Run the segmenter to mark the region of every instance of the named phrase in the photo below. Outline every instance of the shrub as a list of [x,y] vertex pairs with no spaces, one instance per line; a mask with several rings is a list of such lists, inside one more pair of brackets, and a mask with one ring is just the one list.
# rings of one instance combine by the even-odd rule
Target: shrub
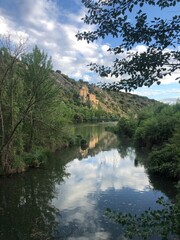
[[24,162],[25,162],[27,166],[36,167],[38,167],[46,162],[49,156],[49,151],[45,149],[41,148],[37,148],[33,149],[30,153],[25,153],[24,156]]
[[134,134],[136,128],[136,124],[137,124],[136,120],[128,119],[123,117],[119,120],[118,125],[118,131],[120,135],[125,135],[129,137],[132,137]]

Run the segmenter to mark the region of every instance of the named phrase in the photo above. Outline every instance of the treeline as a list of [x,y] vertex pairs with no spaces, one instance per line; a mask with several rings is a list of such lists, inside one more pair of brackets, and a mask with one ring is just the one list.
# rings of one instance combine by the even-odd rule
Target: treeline
[[[128,139],[137,151],[148,153],[146,154],[142,154],[148,157],[142,157],[135,159],[135,165],[139,162],[143,163],[149,173],[164,175],[164,176],[172,178],[176,182],[177,194],[174,200],[174,203],[168,203],[162,197],[157,200],[157,203],[161,205],[162,208],[157,210],[148,209],[139,215],[127,214],[114,212],[109,209],[107,210],[106,215],[113,220],[124,227],[124,235],[130,239],[136,236],[142,239],[148,239],[156,233],[164,239],[170,239],[168,238],[179,239],[180,233],[180,157],[180,102],[174,105],[158,104],[157,103],[153,106],[150,106],[143,109],[137,114],[136,118],[121,118],[118,123],[117,127],[113,129],[124,141]],[[135,233],[134,229],[139,229]]]
[[53,149],[68,144],[72,141],[73,131],[68,124],[68,120],[62,110],[62,101],[57,83],[51,78],[52,68],[52,63],[50,58],[42,51],[36,47],[29,53],[25,52],[26,44],[20,41],[16,46],[9,37],[1,37],[0,60],[0,149],[0,175],[10,173],[23,171],[29,166],[38,166],[47,158],[47,149]]
[[[117,116],[107,112],[100,107],[94,108],[89,103],[83,104],[78,95],[78,91],[71,88],[67,92],[56,78],[57,76],[53,70],[52,62],[45,52],[40,50],[36,45],[31,52],[26,52],[26,43],[20,40],[18,44],[13,43],[9,36],[0,36],[0,149],[0,175],[24,171],[28,166],[37,167],[46,161],[49,152],[62,147],[80,143],[80,139],[75,135],[72,123],[79,123],[91,121],[115,120]],[[71,80],[72,84],[76,84],[75,80]]]
[[107,112],[104,110],[99,106],[97,108],[91,107],[89,103],[84,104],[78,99],[79,100],[75,100],[72,102],[69,101],[65,102],[63,100],[61,104],[62,110],[68,119],[74,123],[81,123],[92,122],[111,121],[117,121],[118,119],[117,115]]
[[121,118],[118,124],[116,131],[119,135],[124,135],[132,139],[136,148],[143,148],[148,152],[148,156],[147,167],[149,171],[165,175],[169,177],[180,179],[180,103],[173,105],[159,104],[145,108],[138,113],[137,117],[133,119],[127,118]]

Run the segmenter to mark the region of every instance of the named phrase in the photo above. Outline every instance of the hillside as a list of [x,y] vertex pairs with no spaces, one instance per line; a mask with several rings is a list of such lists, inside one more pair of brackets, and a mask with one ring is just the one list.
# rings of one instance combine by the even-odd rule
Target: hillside
[[0,106],[0,143],[1,147],[0,168],[0,174],[10,174],[24,171],[29,167],[39,167],[44,161],[48,154],[47,151],[53,151],[57,148],[72,145],[79,142],[79,138],[75,135],[71,122],[78,123],[90,121],[114,121],[119,119],[119,116],[131,114],[135,114],[141,107],[154,102],[141,97],[133,96],[122,93],[113,93],[105,91],[93,85],[89,85],[82,80],[76,81],[63,74],[59,71],[54,72],[52,69],[51,59],[48,59],[45,53],[36,46],[32,51],[23,55],[20,62],[19,57],[12,56],[8,49],[4,48],[0,48],[0,79],[1,83]]
[[[120,92],[116,92],[104,90],[98,87],[93,84],[89,84],[82,80],[76,81],[63,74],[59,71],[57,71],[52,73],[54,79],[57,83],[60,89],[61,96],[65,104],[73,110],[75,110],[76,114],[80,114],[83,115],[83,109],[90,109],[94,111],[95,117],[101,115],[105,118],[113,118],[117,119],[121,116],[134,115],[143,107],[156,103],[156,101],[140,96],[128,93]],[[87,88],[88,94],[87,98],[80,95],[80,91],[83,87]],[[97,104],[91,102],[92,97],[99,103]],[[90,95],[91,99],[88,98]]]

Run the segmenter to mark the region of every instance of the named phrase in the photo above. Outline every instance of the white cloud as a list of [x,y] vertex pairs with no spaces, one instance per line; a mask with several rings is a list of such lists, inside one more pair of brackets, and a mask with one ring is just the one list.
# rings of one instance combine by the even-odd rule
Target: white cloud
[[172,84],[162,85],[164,84],[157,86],[155,85],[149,88],[145,87],[140,88],[131,93],[137,94],[142,96],[146,96],[152,99],[162,100],[167,98],[167,96],[172,97],[177,99],[180,95],[180,90],[179,85],[178,83],[174,84],[176,83]]
[[[29,44],[36,44],[47,51],[50,56],[52,56],[54,68],[58,69],[72,77],[77,77],[84,78],[89,81],[92,79],[86,73],[90,70],[86,65],[92,61],[96,61],[97,57],[99,56],[101,63],[105,54],[107,54],[103,46],[102,48],[96,43],[89,44],[85,41],[77,41],[75,36],[79,30],[83,30],[83,23],[80,24],[82,16],[84,15],[84,10],[81,8],[78,14],[68,13],[68,10],[57,11],[64,8],[62,5],[59,9],[55,1],[43,0],[37,0],[36,4],[32,4],[32,1],[13,0],[14,6],[16,13],[10,15],[7,8],[4,12],[0,5],[1,12],[2,12],[0,20],[1,26],[0,33],[3,34],[9,33],[14,36],[14,34],[29,38]],[[89,31],[93,29],[92,27],[88,27]],[[6,1],[10,3],[10,0]]]
[[10,30],[8,26],[8,22],[4,20],[6,19],[2,16],[0,16],[0,27],[1,25],[0,30],[0,34],[7,34]]
[[13,41],[16,41],[16,38],[21,37],[27,38],[29,35],[25,32],[27,31],[24,31],[20,28],[15,29],[15,27],[14,23],[11,22],[8,18],[1,16],[0,17],[0,34],[3,35],[9,35],[9,33],[12,37]]
[[109,45],[105,44],[101,46],[102,50],[107,53],[108,48],[109,50]]
[[135,47],[135,51],[139,51],[137,52],[142,53],[147,51],[147,47],[143,45],[139,45]]
[[180,76],[180,70],[178,70],[176,71],[170,75],[165,76],[161,81],[162,84],[170,84],[178,82],[175,80],[175,79]]
[[[86,41],[77,41],[75,36],[78,31],[93,30],[95,26],[87,26],[82,23],[81,19],[85,14],[85,10],[78,0],[72,0],[72,4],[78,6],[79,11],[74,12],[64,8],[63,3],[64,2],[52,0],[38,0],[33,5],[31,0],[6,0],[2,5],[0,2],[0,34],[10,33],[13,39],[17,42],[20,35],[29,40],[29,45],[32,46],[36,44],[47,52],[49,56],[52,56],[54,69],[58,69],[73,78],[82,78],[89,82],[110,81],[108,82],[117,81],[121,79],[111,78],[101,78],[94,73],[89,74],[90,71],[87,65],[91,62],[99,63],[106,66],[110,66],[115,57],[106,50],[111,46],[107,43],[102,43],[102,40],[88,44]],[[173,83],[175,74],[178,76],[179,72],[166,77],[161,83],[165,84]],[[146,47],[144,45],[140,45],[133,49],[141,52],[146,51]],[[8,4],[13,5],[13,9],[7,8]],[[120,55],[120,57],[126,56],[126,53]]]

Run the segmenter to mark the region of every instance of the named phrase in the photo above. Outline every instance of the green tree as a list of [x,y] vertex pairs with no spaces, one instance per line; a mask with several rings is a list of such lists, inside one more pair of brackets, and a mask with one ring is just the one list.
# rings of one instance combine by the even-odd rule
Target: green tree
[[[31,53],[24,54],[25,44],[20,42],[18,45],[14,45],[14,44],[9,37],[1,38],[2,47],[0,50],[0,123],[0,173],[9,173],[23,170],[28,165],[34,165],[28,161],[32,159],[36,165],[38,160],[42,161],[42,156],[45,152],[43,148],[46,147],[50,148],[53,141],[57,140],[57,135],[62,133],[61,141],[66,134],[64,128],[67,123],[63,122],[61,117],[54,113],[59,113],[61,99],[58,93],[59,89],[51,76],[52,67],[51,60],[45,53],[36,47],[35,47]],[[24,156],[29,153],[32,156]]]
[[50,75],[51,74],[52,66],[51,59],[42,51],[36,46],[35,47],[32,52],[24,55],[21,62],[23,67],[18,76],[23,79],[24,83],[24,112],[26,108],[28,111],[25,122],[29,126],[25,129],[28,129],[27,135],[29,136],[27,147],[28,152],[31,149],[34,143],[37,144],[37,143],[33,142],[40,137],[39,135],[44,128],[44,124],[47,125],[48,123],[46,122],[47,118],[45,116],[48,114],[50,114],[53,108],[53,103],[56,99],[57,94],[57,90],[55,88],[55,83],[52,79]]
[[[156,201],[161,205],[162,208],[157,210],[148,209],[141,214],[134,215],[121,212],[115,212],[109,209],[106,211],[106,215],[122,226],[124,231],[124,234],[127,239],[131,239],[137,236],[139,239],[150,239],[154,234],[161,236],[162,239],[179,239],[180,233],[180,202],[179,193],[180,165],[180,103],[175,105],[158,104],[144,109],[137,114],[136,124],[134,126],[134,119],[125,119],[121,118],[118,124],[117,129],[118,134],[123,133],[129,137],[129,132],[134,139],[134,144],[139,147],[143,147],[142,151],[146,153],[143,162],[148,173],[159,174],[172,178],[178,182],[177,187],[178,191],[178,195],[173,203],[165,203],[162,197]],[[123,143],[125,143],[125,138],[123,137]],[[136,162],[139,160],[136,157]]]
[[[96,25],[96,30],[85,32],[80,32],[76,35],[78,40],[86,39],[88,43],[96,40],[99,38],[104,38],[108,36],[119,39],[120,45],[110,48],[108,51],[115,55],[116,58],[111,66],[101,66],[95,63],[90,63],[90,69],[98,73],[101,77],[114,76],[117,78],[121,76],[121,81],[110,84],[102,84],[102,87],[115,90],[124,89],[130,91],[139,87],[146,86],[150,87],[154,83],[160,84],[162,78],[173,73],[179,69],[180,69],[180,52],[177,47],[180,42],[180,16],[176,15],[177,11],[175,11],[179,0],[161,0],[157,1],[153,0],[128,0],[109,0],[105,1],[99,0],[82,0],[82,2],[88,11],[83,20],[86,25]],[[148,7],[161,10],[161,17],[152,17],[147,15],[146,10]],[[164,18],[166,9],[174,6],[174,14],[171,18],[167,19]],[[136,51],[135,47],[139,44],[142,44],[146,46],[146,51],[140,52]]]
[[21,141],[22,137],[19,131],[18,127],[22,120],[20,110],[20,106],[22,102],[22,90],[23,92],[22,81],[17,80],[17,68],[19,64],[19,60],[20,56],[24,53],[25,49],[25,45],[26,41],[22,39],[19,39],[19,43],[17,44],[12,43],[10,36],[6,36],[0,35],[0,46],[1,44],[0,53],[0,169],[8,169],[11,161],[12,161],[15,151],[13,147],[14,143],[14,138],[15,134],[19,146],[21,145]]
[[136,120],[128,119],[127,119],[123,117],[122,116],[119,120],[117,127],[118,129],[118,134],[120,135],[124,135],[130,138],[133,137],[134,131],[135,133],[136,125],[137,125]]

